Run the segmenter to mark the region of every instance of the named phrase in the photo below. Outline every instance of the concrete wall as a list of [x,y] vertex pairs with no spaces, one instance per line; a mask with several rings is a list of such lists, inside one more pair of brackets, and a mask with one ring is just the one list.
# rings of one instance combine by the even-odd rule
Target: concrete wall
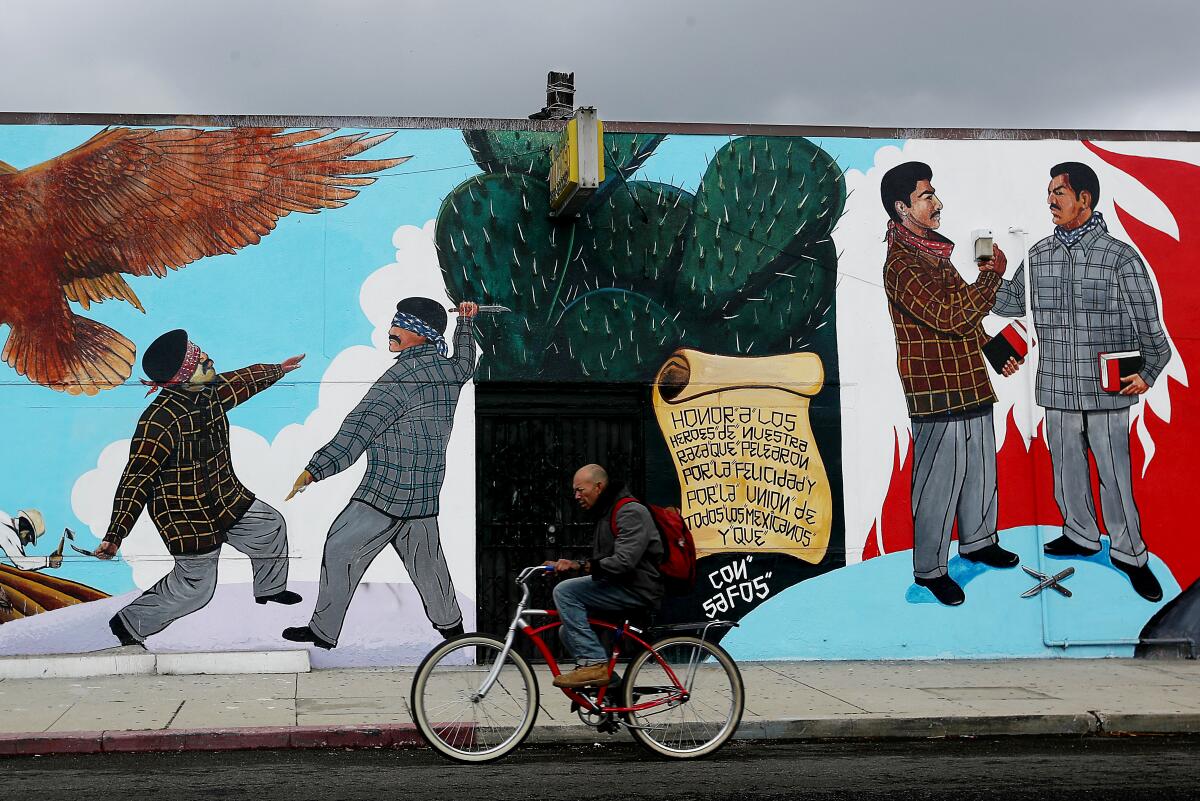
[[[224,370],[306,354],[301,367],[228,414],[233,466],[244,485],[286,519],[288,585],[304,599],[297,605],[254,604],[249,559],[225,546],[212,600],[145,641],[152,651],[283,648],[282,628],[306,624],[318,596],[326,535],[364,476],[366,458],[285,501],[293,482],[392,363],[388,334],[397,299],[412,296],[503,304],[512,312],[482,317],[475,337],[482,358],[457,403],[440,496],[440,541],[467,629],[476,612],[476,392],[488,383],[643,384],[675,475],[660,477],[692,524],[702,556],[697,589],[668,609],[676,617],[741,619],[724,643],[743,658],[906,658],[1130,655],[1146,625],[1200,576],[1186,503],[1196,405],[1185,370],[1197,329],[1194,239],[1200,226],[1188,194],[1200,179],[1200,149],[1186,136],[1041,137],[1028,133],[876,132],[857,137],[782,130],[766,135],[616,125],[608,138],[608,180],[591,208],[574,223],[548,223],[545,172],[553,133],[474,123],[334,120],[281,120],[289,131],[331,128],[308,136],[214,126],[249,120],[198,120],[184,126],[69,124],[0,124],[0,155],[15,171],[0,174],[0,329],[7,340],[0,375],[0,511],[39,510],[47,528],[25,555],[50,556],[71,529],[60,565],[0,573],[0,654],[86,652],[116,645],[107,620],[172,570],[175,560],[146,512],[109,562],[86,556],[108,533],[138,419],[149,406],[140,359],[156,336],[179,327]],[[939,233],[957,245],[950,260],[966,284],[977,281],[970,231],[990,227],[1013,275],[1028,249],[1054,233],[1046,196],[1052,164],[1081,161],[1096,171],[1107,232],[1143,262],[1172,358],[1130,411],[1128,478],[1161,600],[1145,600],[1109,559],[1107,536],[1096,556],[1060,560],[1041,551],[1062,529],[1043,408],[1033,394],[1041,344],[1012,377],[990,372],[996,473],[998,542],[1039,574],[1072,572],[1056,590],[1020,597],[1038,581],[1021,569],[988,568],[947,551],[944,565],[967,599],[946,607],[913,580],[913,430],[897,370],[897,349],[884,280],[886,214],[879,195],[884,172],[910,160],[928,163],[942,208]],[[413,663],[437,640],[414,579],[389,547],[368,566],[335,649],[313,653],[316,666]],[[1114,314],[1126,307],[1129,285],[1116,278],[1104,285]],[[980,313],[987,336],[1010,321]],[[954,483],[928,491],[948,498]]]

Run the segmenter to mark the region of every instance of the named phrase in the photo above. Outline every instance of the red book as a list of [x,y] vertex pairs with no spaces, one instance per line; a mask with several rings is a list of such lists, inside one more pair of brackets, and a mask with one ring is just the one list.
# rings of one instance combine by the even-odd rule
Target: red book
[[1139,351],[1129,351],[1127,352],[1099,353],[1099,359],[1100,381],[1102,389],[1109,392],[1119,392],[1123,387],[1119,378],[1139,373],[1143,366],[1143,361]]
[[1016,320],[1008,325],[997,334],[983,346],[982,352],[997,373],[1002,373],[1004,366],[1011,357],[1021,362],[1027,356],[1029,348],[1028,335],[1028,330],[1022,321]]

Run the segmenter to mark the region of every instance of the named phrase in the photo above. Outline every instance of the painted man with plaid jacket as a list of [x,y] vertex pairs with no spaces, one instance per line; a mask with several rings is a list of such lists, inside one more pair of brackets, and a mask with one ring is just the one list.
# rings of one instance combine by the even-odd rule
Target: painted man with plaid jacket
[[381,376],[345,420],[332,441],[315,453],[297,481],[289,498],[311,484],[346,470],[365,454],[368,469],[350,501],[331,526],[324,549],[318,597],[309,625],[284,629],[283,638],[328,649],[337,644],[351,599],[372,561],[390,544],[397,552],[420,595],[429,621],[446,639],[463,633],[462,615],[440,541],[438,525],[439,497],[446,470],[446,452],[461,388],[474,374],[476,353],[472,325],[479,306],[469,302],[459,304],[452,359],[443,335],[448,320],[445,308],[434,300],[418,297],[401,300],[389,331],[389,349],[397,354],[395,363]]
[[[1128,575],[1135,590],[1150,602],[1162,599],[1162,588],[1148,566],[1149,555],[1141,534],[1139,513],[1133,497],[1129,444],[1130,408],[1161,374],[1172,355],[1160,318],[1155,291],[1145,266],[1133,247],[1111,236],[1101,214],[1094,210],[1100,194],[1099,179],[1091,168],[1079,162],[1065,162],[1052,167],[1047,200],[1056,229],[1030,249],[1033,319],[1040,340],[1035,401],[1045,408],[1046,433],[1053,464],[1056,500],[1064,520],[1063,534],[1043,547],[1046,554],[1059,557],[1090,556],[1101,550],[1100,534],[1091,488],[1089,450],[1097,465],[1104,523],[1109,535],[1111,564]],[[1139,351],[1142,368],[1120,378],[1122,388],[1116,393],[1101,388],[1100,354]],[[1021,317],[1025,312],[1023,268],[997,292],[996,314]]]
[[[992,260],[980,262],[978,279],[968,285],[949,260],[954,244],[938,233],[942,206],[931,184],[932,169],[921,162],[907,162],[889,170],[881,181],[881,200],[889,216],[884,284],[897,343],[897,365],[911,420],[914,441],[912,486],[914,580],[946,605],[961,605],[966,594],[948,573],[948,556],[954,523],[958,523],[958,554],[967,560],[999,568],[1015,567],[1019,557],[998,545],[996,456],[992,409],[996,400],[981,349],[987,338],[980,323],[992,308],[1006,263],[1003,252],[994,247]],[[1011,359],[1003,372],[1011,376],[1018,364]]]
[[145,638],[165,629],[170,623],[207,605],[215,592],[220,551],[225,542],[250,557],[257,603],[295,604],[303,599],[286,588],[288,570],[286,525],[280,513],[247,490],[235,475],[230,457],[228,412],[299,367],[303,355],[292,357],[277,365],[257,364],[227,373],[216,374],[212,361],[181,329],[165,333],[147,348],[142,361],[151,394],[162,390],[140,417],[131,443],[129,459],[118,484],[109,529],[94,554],[101,559],[112,559],[146,507],[174,561],[174,569],[110,620],[110,628],[123,646],[141,646]]

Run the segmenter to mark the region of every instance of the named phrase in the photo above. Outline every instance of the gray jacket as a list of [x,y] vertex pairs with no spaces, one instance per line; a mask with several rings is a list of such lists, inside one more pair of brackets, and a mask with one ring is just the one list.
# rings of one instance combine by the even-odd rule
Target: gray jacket
[[[1069,248],[1052,235],[1035,244],[1028,255],[1032,270],[1033,318],[1038,338],[1039,357],[1036,381],[1036,402],[1043,407],[1071,411],[1112,410],[1136,404],[1138,396],[1107,392],[1100,387],[1099,354],[1139,350],[1143,359],[1142,379],[1152,385],[1169,362],[1172,353],[1162,326],[1154,290],[1145,266],[1133,247],[1110,236],[1102,223]],[[1025,295],[1022,265],[1011,280],[1002,282],[993,311],[1001,316],[1016,317],[1025,314]]]
[[658,569],[664,553],[661,538],[647,507],[638,501],[624,503],[616,517],[617,536],[612,531],[612,510],[619,499],[632,497],[628,491],[622,490],[616,493],[596,522],[593,554],[590,567],[593,578],[598,581],[607,581],[625,588],[646,601],[648,606],[657,606],[664,595],[663,581]]
[[442,357],[431,342],[401,350],[394,364],[376,382],[346,418],[336,436],[313,456],[306,469],[318,481],[350,468],[365,452],[368,460],[366,474],[352,497],[398,519],[437,516],[440,491],[446,471],[446,451],[461,387],[473,376],[476,354],[472,323],[460,317],[454,335],[454,357]]

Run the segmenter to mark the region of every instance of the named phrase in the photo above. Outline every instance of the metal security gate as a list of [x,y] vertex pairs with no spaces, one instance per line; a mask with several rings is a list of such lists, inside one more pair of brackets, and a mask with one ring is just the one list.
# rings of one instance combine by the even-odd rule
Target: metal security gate
[[[557,384],[501,384],[482,382],[476,387],[477,525],[477,628],[484,633],[503,634],[520,595],[513,579],[522,567],[561,557],[574,558],[590,556],[594,528],[573,501],[571,483],[575,469],[587,463],[600,463],[625,480],[636,495],[645,487],[646,433],[649,418],[647,388],[637,385]],[[535,589],[534,599],[539,606],[550,606],[550,580]],[[535,656],[519,638],[518,647],[525,656]]]

